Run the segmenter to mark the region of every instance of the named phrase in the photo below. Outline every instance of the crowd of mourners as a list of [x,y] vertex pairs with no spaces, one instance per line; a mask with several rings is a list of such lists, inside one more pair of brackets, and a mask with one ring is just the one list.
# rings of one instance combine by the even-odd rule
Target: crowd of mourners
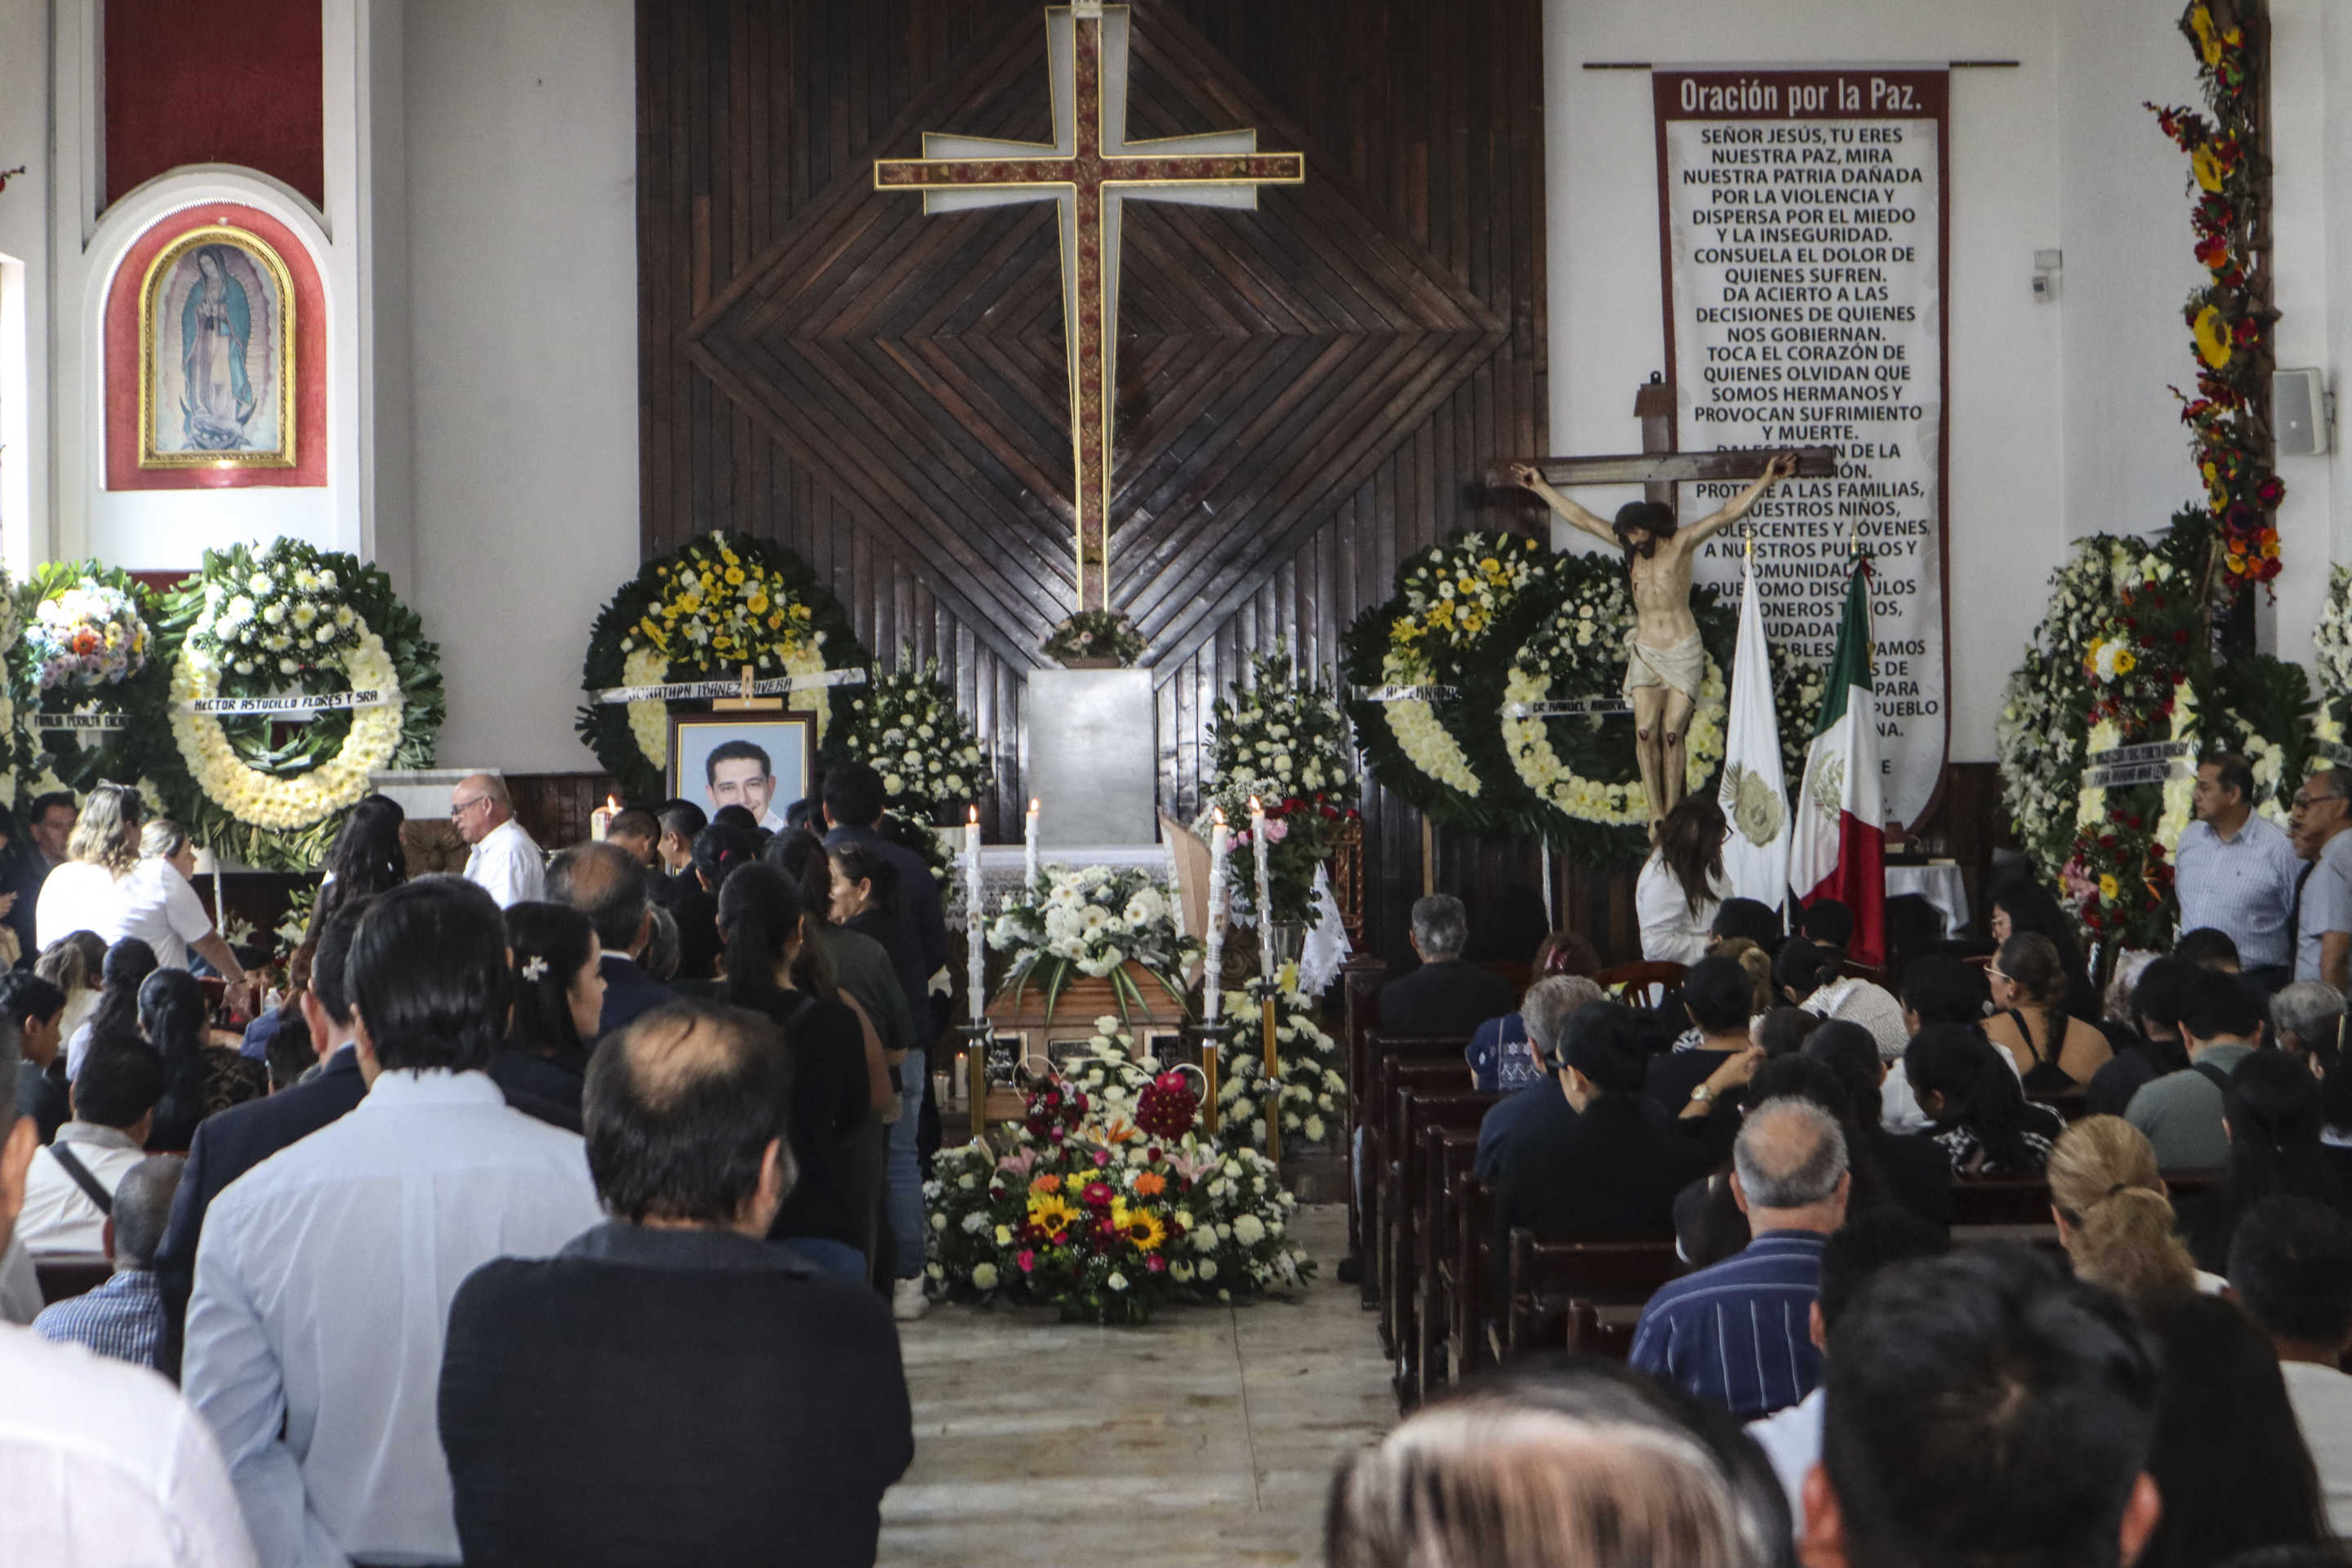
[[[925,1090],[945,940],[935,881],[883,822],[880,779],[853,764],[786,815],[678,802],[614,816],[603,839],[541,856],[497,778],[467,778],[450,801],[467,873],[411,875],[400,806],[373,796],[349,818],[288,972],[248,971],[197,892],[189,837],[121,786],[41,797],[0,826],[0,1059],[17,1085],[0,1118],[0,1562],[50,1564],[871,1563],[884,1494],[913,1458],[912,1418],[895,1324],[924,1311],[921,1159],[937,1129]],[[1411,921],[1419,964],[1380,996],[1383,1037],[1463,1036],[1476,1085],[1500,1095],[1477,1140],[1497,1226],[1565,1238],[1673,1238],[1687,1269],[1642,1308],[1626,1362],[1526,1359],[1432,1404],[1341,1467],[1328,1497],[1327,1557],[1338,1568],[1471,1568],[1471,1564],[2116,1564],[2252,1568],[2344,1562],[2352,1503],[2352,1064],[2344,1060],[2345,964],[2352,937],[2352,804],[2315,773],[2284,831],[2249,811],[2242,765],[2224,757],[2201,776],[2173,951],[2117,964],[2102,994],[2057,900],[2026,878],[1990,895],[1990,952],[1926,952],[1888,971],[1852,960],[1852,912],[1818,901],[1795,916],[1725,895],[1704,834],[1670,830],[1656,860],[1697,941],[1673,984],[1612,999],[1584,936],[1552,932],[1524,993],[1472,962],[1462,903],[1424,897]],[[2050,1242],[1953,1238],[1969,1184],[2045,1184]]]
[[[2204,763],[2179,863],[2183,928],[2168,954],[2128,956],[2101,994],[2056,898],[2025,876],[1990,895],[1990,953],[1948,942],[1889,969],[1850,961],[1853,914],[1829,900],[1781,914],[1725,893],[1713,803],[1687,801],[1663,833],[1636,897],[1650,957],[1688,966],[1638,1004],[1601,994],[1592,944],[1571,931],[1547,939],[1524,996],[1464,954],[1469,935],[1461,902],[1433,895],[1413,906],[1417,968],[1382,990],[1378,1015],[1383,1037],[1467,1036],[1470,1072],[1498,1100],[1481,1124],[1475,1173],[1495,1188],[1496,1241],[1522,1226],[1554,1240],[1672,1238],[1687,1269],[1641,1309],[1627,1363],[1522,1361],[1433,1403],[1343,1468],[1329,1500],[1328,1559],[1338,1568],[1499,1563],[2115,1564],[2264,1568],[2346,1562],[2352,1521],[2352,1062],[2344,1058],[2346,961],[2352,949],[2352,813],[2336,773],[2306,779],[2284,827],[2253,812],[2251,770],[2228,755]],[[2053,1239],[1984,1239],[1952,1226],[1969,1184],[2046,1184]]]

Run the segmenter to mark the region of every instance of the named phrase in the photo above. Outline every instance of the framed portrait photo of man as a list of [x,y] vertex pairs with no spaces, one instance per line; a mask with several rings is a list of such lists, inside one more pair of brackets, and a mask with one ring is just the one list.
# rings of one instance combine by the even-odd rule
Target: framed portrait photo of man
[[812,794],[815,744],[814,715],[807,713],[730,712],[671,716],[669,788],[673,796],[699,804],[713,819],[726,806],[743,806],[759,825],[772,832],[783,830],[785,808]]
[[140,467],[144,468],[290,468],[296,466],[295,289],[285,263],[266,239],[241,228],[219,223],[191,230],[156,255],[143,279],[140,310]]

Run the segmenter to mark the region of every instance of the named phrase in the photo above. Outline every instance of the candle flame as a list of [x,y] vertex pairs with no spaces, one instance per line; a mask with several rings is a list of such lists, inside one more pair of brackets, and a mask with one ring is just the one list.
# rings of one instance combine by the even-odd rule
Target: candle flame
[[1216,826],[1226,826],[1226,818],[1221,805],[1213,808],[1213,818]]
[[1250,797],[1248,808],[1251,815],[1255,816],[1263,815],[1263,806],[1260,799],[1257,795],[1254,795]]
[[975,803],[968,808],[968,825],[976,826],[978,821],[977,806]]
[[1040,811],[1040,801],[1034,797],[1029,801],[1028,811],[1030,815],[1037,815]]
[[618,812],[619,805],[616,795],[608,795],[607,809]]

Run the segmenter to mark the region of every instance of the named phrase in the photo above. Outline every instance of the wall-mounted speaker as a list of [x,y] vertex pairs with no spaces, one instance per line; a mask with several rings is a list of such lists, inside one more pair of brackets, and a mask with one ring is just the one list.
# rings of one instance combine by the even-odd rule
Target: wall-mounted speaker
[[2325,372],[2317,369],[2278,370],[2272,377],[2273,421],[2280,456],[2318,456],[2329,451],[2332,419],[2331,399],[2326,390]]

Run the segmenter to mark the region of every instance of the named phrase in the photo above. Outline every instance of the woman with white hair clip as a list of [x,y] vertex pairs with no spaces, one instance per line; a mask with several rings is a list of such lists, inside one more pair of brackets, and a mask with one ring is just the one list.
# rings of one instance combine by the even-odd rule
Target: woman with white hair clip
[[1795,1561],[1786,1498],[1763,1454],[1731,1418],[1606,1361],[1560,1358],[1517,1364],[1423,1409],[1339,1468],[1325,1513],[1327,1568],[1534,1568],[1559,1563],[1587,1568],[1780,1568]]

